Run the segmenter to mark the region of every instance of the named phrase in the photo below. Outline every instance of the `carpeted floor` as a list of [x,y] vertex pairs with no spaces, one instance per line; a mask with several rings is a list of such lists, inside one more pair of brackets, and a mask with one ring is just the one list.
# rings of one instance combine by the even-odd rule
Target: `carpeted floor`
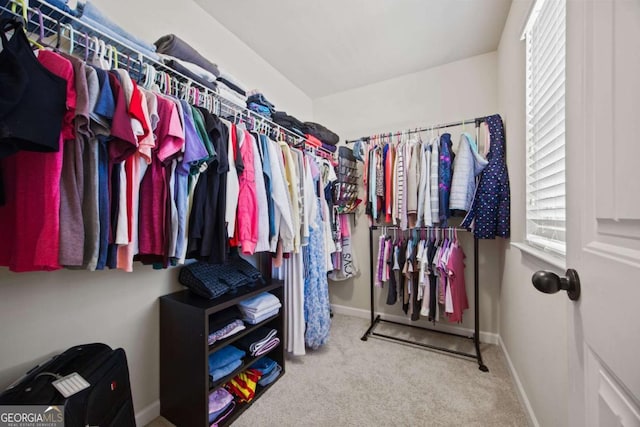
[[[286,374],[235,422],[234,426],[258,427],[273,426],[485,426],[527,426],[526,417],[520,404],[504,358],[498,346],[482,344],[483,359],[491,371],[487,373],[480,372],[475,361],[375,338],[364,342],[359,339],[368,326],[368,322],[362,319],[337,315],[333,319],[330,341],[324,348],[287,361]],[[468,352],[472,352],[472,342],[392,325],[381,324],[376,331],[432,343],[444,344]],[[159,418],[146,427],[163,427],[173,425]]]

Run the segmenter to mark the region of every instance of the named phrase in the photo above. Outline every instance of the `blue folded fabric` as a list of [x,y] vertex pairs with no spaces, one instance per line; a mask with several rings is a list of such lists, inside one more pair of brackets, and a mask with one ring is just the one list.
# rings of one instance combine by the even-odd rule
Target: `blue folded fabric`
[[[159,57],[155,51],[155,46],[132,35],[116,24],[101,12],[90,0],[85,6],[80,20],[85,23],[104,33],[125,46],[129,46],[139,52],[158,61]],[[78,28],[78,23],[72,25],[82,32],[82,28]]]
[[279,299],[275,296],[267,292],[264,292],[252,298],[246,299],[237,304],[241,308],[239,309],[261,310],[266,308],[269,309],[272,307],[276,306],[280,303]]
[[272,370],[270,374],[267,375],[262,377],[258,382],[259,385],[264,387],[270,384],[276,380],[279,376],[281,374],[282,368],[280,365],[276,365],[275,369]]
[[265,357],[252,364],[250,368],[260,371],[263,377],[271,373],[276,366],[278,367],[277,362],[267,357]]
[[240,359],[246,355],[245,351],[241,350],[236,347],[229,345],[217,351],[209,356],[209,368],[210,372],[229,364],[230,363]]
[[279,307],[277,307],[272,310],[268,312],[266,312],[258,316],[252,316],[246,315],[243,319],[244,322],[253,325],[257,324],[271,317],[276,315],[279,311]]
[[212,370],[210,368],[210,376],[214,382],[219,380],[230,374],[235,370],[242,365],[242,360],[238,359],[233,361],[226,365],[216,369]]

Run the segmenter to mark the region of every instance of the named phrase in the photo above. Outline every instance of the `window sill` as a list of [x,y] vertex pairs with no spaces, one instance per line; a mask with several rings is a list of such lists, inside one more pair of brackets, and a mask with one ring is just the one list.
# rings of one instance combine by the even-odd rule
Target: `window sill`
[[535,258],[543,262],[561,270],[564,271],[566,270],[566,259],[558,257],[531,246],[525,243],[517,242],[511,242],[510,245],[521,250],[522,253]]

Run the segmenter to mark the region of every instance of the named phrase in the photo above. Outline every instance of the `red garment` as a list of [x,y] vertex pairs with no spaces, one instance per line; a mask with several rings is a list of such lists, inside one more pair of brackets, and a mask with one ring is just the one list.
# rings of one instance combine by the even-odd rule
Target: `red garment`
[[130,157],[137,149],[137,139],[133,132],[131,124],[131,117],[128,110],[129,106],[123,89],[116,73],[110,72],[109,79],[115,102],[115,109],[111,129],[111,138],[108,143],[110,160],[114,163],[119,163]]
[[[167,207],[169,195],[169,189],[167,183],[167,174],[170,174],[170,158],[180,151],[184,143],[182,127],[178,112],[175,103],[162,97],[157,96],[159,122],[155,131],[156,137],[156,145],[152,152],[153,160],[147,169],[140,186],[139,227],[139,255],[153,255],[165,258],[167,238],[167,222],[171,220],[167,214]],[[147,258],[148,261],[154,258]]]
[[243,254],[254,254],[258,239],[258,210],[256,188],[253,149],[251,142],[251,136],[247,130],[237,130],[244,133],[244,140],[240,148],[240,152],[244,166],[244,171],[239,177],[239,195],[237,213],[237,230],[236,235],[241,246]]
[[[60,149],[57,153],[20,152],[2,160],[2,169],[6,192],[6,204],[0,208],[0,234],[2,241],[0,252],[0,265],[8,266],[14,272],[59,270],[60,220],[60,180],[62,165],[64,139],[75,139],[73,120],[75,114],[76,98],[74,70],[70,61],[53,52],[43,50],[39,52],[38,61],[51,72],[67,81],[67,110],[64,117],[60,140]],[[26,125],[37,125],[37,117],[34,117],[34,122]]]
[[462,322],[463,316],[463,311],[469,308],[466,292],[466,287],[464,275],[465,266],[464,261],[465,255],[461,247],[456,244],[453,245],[447,264],[447,269],[450,282],[450,286],[453,305],[453,312],[447,316],[450,322]]
[[142,103],[143,100],[135,81],[132,80],[133,88],[132,94],[128,109],[130,116],[140,122],[144,131],[143,135],[140,135],[137,137],[138,141],[142,140],[149,134],[150,128],[150,124],[146,118],[143,110]]
[[321,141],[312,135],[308,134],[305,135],[306,139],[306,144],[312,147],[317,148],[321,147],[322,145]]

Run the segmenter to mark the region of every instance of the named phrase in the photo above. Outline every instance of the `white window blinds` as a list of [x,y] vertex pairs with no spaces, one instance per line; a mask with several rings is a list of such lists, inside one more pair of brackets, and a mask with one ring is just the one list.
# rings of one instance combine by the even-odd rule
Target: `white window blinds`
[[566,0],[537,0],[525,30],[526,50],[527,153],[526,170],[526,239],[528,243],[541,249],[563,256],[566,252],[565,223],[566,219],[565,198],[565,29]]

